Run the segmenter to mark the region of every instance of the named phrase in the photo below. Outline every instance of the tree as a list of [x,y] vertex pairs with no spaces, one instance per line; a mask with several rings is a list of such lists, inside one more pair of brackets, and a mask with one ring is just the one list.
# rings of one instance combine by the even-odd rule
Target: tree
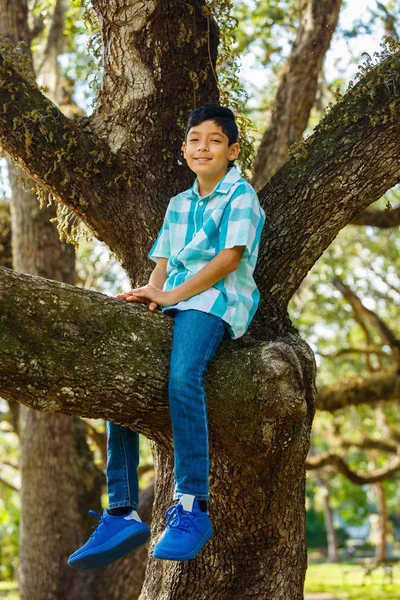
[[[267,216],[256,277],[263,298],[248,336],[234,344],[226,341],[207,381],[210,416],[212,511],[215,535],[203,553],[193,562],[162,565],[150,558],[141,598],[172,598],[301,598],[306,562],[304,515],[304,470],[315,403],[315,363],[311,350],[290,323],[286,306],[307,273],[341,228],[398,181],[399,127],[396,116],[400,103],[397,96],[399,54],[391,51],[335,106],[308,140],[296,145],[289,160],[258,194]],[[191,174],[177,162],[187,113],[192,107],[220,98],[209,60],[215,65],[219,30],[203,2],[182,6],[179,13],[170,3],[107,5],[97,0],[93,4],[101,19],[104,44],[104,77],[97,108],[90,119],[67,120],[12,64],[10,49],[2,49],[0,64],[0,101],[7,107],[0,117],[0,141],[8,155],[57,199],[69,207],[116,254],[135,286],[146,282],[151,268],[145,256],[159,229],[169,197],[191,184]],[[157,472],[153,540],[161,528],[163,508],[169,503],[172,489],[171,437],[166,396],[167,360],[171,323],[166,315],[151,314],[142,306],[127,306],[113,299],[62,284],[2,269],[0,281],[0,394],[38,409],[103,418],[127,425],[152,438]]]

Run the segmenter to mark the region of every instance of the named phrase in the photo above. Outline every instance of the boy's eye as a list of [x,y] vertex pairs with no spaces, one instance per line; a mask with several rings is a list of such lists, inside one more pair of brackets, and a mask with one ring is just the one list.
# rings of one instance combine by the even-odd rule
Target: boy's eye
[[[198,139],[196,138],[192,138],[189,140],[190,142],[194,141],[198,141]],[[220,143],[220,140],[218,139],[212,139],[211,141]]]

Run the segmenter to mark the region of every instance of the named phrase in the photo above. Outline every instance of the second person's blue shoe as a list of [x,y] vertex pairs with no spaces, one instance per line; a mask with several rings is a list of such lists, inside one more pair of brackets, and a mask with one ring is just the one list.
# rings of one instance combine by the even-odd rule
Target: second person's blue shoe
[[71,555],[68,560],[68,566],[81,569],[94,569],[101,568],[119,559],[146,542],[150,537],[150,529],[145,523],[141,522],[140,517],[134,509],[126,515],[120,516],[110,515],[105,508],[103,516],[91,509],[89,513],[99,518],[99,522],[93,534],[85,544]]
[[178,504],[172,506],[166,511],[167,519],[164,533],[154,548],[153,555],[155,558],[167,560],[182,561],[191,559],[195,557],[204,545],[212,536],[212,528],[210,519],[208,513],[200,510],[197,499],[193,496],[188,494],[183,494]]

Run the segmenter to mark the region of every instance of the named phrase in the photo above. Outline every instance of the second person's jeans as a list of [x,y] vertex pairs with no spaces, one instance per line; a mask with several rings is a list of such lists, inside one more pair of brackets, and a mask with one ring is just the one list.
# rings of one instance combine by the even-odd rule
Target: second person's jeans
[[[228,326],[226,322],[219,317],[193,309],[182,311],[174,309],[174,320],[173,337],[168,387],[168,392],[174,444],[175,485],[174,499],[178,499],[182,494],[191,494],[202,500],[209,500],[208,476],[209,470],[208,431],[207,408],[204,387],[204,375],[219,346]],[[138,485],[137,468],[139,461],[139,437],[137,433],[125,427],[107,421],[107,462],[106,475],[109,500],[109,509],[124,506],[138,507]]]

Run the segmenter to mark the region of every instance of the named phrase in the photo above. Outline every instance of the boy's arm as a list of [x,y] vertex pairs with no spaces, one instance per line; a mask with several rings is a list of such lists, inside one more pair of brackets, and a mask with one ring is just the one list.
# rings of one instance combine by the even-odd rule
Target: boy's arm
[[[117,296],[128,301],[145,301],[150,302],[149,309],[154,310],[158,305],[163,306],[169,306],[189,298],[210,288],[226,276],[236,270],[240,262],[245,246],[241,245],[226,249],[221,250],[215,257],[188,280],[170,291],[163,291],[151,284],[150,283],[143,287],[134,289]],[[161,274],[156,273],[157,281],[160,281]]]
[[226,276],[236,270],[240,262],[245,246],[236,246],[232,248],[222,250],[208,263],[189,279],[175,288],[167,292],[169,299],[169,304],[175,304],[190,297],[200,293],[210,288]]
[[157,263],[150,276],[148,283],[161,290],[162,290],[164,284],[167,279],[167,274],[166,272],[168,260],[167,258],[159,257]]

